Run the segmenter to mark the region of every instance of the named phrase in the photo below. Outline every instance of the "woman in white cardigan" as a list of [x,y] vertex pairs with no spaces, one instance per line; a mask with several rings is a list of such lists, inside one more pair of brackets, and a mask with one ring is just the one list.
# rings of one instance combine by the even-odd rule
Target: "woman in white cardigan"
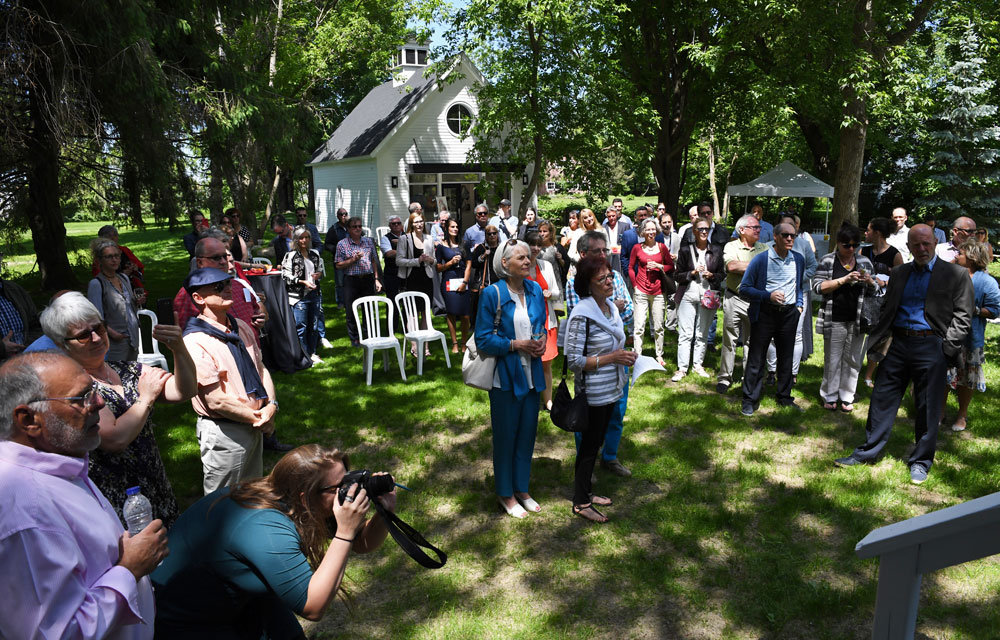
[[[436,257],[434,255],[434,245],[430,238],[424,236],[424,223],[422,211],[411,212],[407,222],[404,235],[400,238],[397,245],[396,264],[400,281],[405,282],[407,291],[419,291],[425,293],[433,301]],[[421,326],[425,326],[424,307],[419,308],[419,321]],[[411,352],[416,356],[416,343],[412,343]],[[417,327],[406,327],[407,332]],[[425,355],[429,355],[429,350]]]
[[545,351],[541,358],[546,385],[545,389],[541,394],[541,404],[546,410],[550,410],[552,405],[552,362],[558,354],[557,340],[558,330],[558,319],[555,311],[563,299],[558,278],[551,263],[545,260],[538,259],[543,248],[541,234],[537,231],[529,231],[525,236],[525,240],[531,251],[531,261],[527,278],[539,284],[545,299],[547,320],[546,325],[547,338]]

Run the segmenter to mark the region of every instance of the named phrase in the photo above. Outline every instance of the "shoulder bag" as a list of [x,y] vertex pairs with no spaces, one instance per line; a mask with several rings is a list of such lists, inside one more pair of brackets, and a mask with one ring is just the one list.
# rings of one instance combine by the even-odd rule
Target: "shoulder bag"
[[[474,332],[467,342],[462,364],[462,372],[463,382],[470,387],[489,391],[494,387],[494,375],[497,357],[480,353],[476,346]],[[497,286],[497,307],[494,318],[493,333],[496,333],[500,323],[500,311],[499,290]]]
[[[585,372],[581,372],[576,389],[576,398],[571,395],[566,381],[567,375],[567,358],[564,354],[563,371],[563,378],[553,397],[553,402],[550,415],[553,424],[562,429],[569,432],[579,432],[586,431],[589,426],[589,408],[585,388]],[[589,339],[589,328],[590,322],[589,317],[586,321],[586,330],[583,354],[586,359]]]

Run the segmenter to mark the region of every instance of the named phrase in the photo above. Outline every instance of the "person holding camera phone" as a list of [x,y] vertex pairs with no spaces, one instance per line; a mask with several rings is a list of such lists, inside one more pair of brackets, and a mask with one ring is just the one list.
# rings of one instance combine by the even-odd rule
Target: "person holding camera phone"
[[[314,621],[321,620],[340,589],[350,551],[366,554],[382,546],[388,532],[381,514],[365,519],[372,502],[365,488],[348,477],[349,459],[343,451],[314,444],[297,447],[279,460],[269,475],[210,493],[185,511],[170,532],[171,555],[152,574],[157,608],[155,636],[158,640],[174,638],[300,638],[304,635],[295,615]],[[389,513],[395,510],[396,494],[394,489],[375,498]]]

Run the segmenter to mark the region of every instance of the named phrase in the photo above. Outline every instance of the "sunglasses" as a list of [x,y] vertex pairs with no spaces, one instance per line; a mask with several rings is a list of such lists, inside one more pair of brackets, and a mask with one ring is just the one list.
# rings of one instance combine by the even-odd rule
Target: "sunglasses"
[[498,236],[499,234],[499,232],[486,232],[485,235],[488,236]]
[[88,389],[83,395],[77,396],[43,398],[33,402],[52,401],[59,401],[68,403],[72,405],[80,404],[85,410],[97,405],[99,396],[97,392],[99,387],[96,382],[92,382]]
[[845,248],[855,248],[861,244],[859,243],[845,243],[843,242],[839,244]]
[[781,233],[775,234],[783,238],[788,239],[795,238],[796,234],[794,233],[782,232],[784,233]]
[[703,228],[697,228],[694,230],[698,233],[707,233],[709,232],[709,228]]
[[72,336],[66,337],[65,340],[69,341],[71,340],[81,344],[89,343],[94,332],[103,337],[107,332],[106,326],[102,323],[98,323]]

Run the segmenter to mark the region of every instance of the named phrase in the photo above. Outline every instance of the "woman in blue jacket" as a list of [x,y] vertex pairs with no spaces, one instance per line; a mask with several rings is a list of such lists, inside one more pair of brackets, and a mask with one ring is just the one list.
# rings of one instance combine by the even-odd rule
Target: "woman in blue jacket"
[[954,389],[958,398],[959,409],[952,427],[952,431],[964,431],[967,426],[967,413],[974,391],[986,392],[986,378],[983,371],[986,320],[1000,316],[1000,288],[994,278],[988,273],[987,268],[993,259],[988,244],[974,240],[968,240],[960,246],[956,264],[966,267],[969,271],[974,289],[974,304],[972,322],[963,351],[963,367],[948,369],[948,386],[945,390],[946,401],[948,389]]
[[519,240],[512,239],[500,245],[494,253],[493,264],[500,281],[481,291],[475,329],[475,338],[478,351],[497,357],[493,388],[489,392],[491,415],[495,488],[500,504],[509,515],[521,519],[530,511],[538,512],[542,509],[529,495],[530,469],[537,429],[540,392],[546,388],[541,358],[545,350],[545,332],[546,314],[545,301],[540,286],[528,279],[531,258],[529,245]]

